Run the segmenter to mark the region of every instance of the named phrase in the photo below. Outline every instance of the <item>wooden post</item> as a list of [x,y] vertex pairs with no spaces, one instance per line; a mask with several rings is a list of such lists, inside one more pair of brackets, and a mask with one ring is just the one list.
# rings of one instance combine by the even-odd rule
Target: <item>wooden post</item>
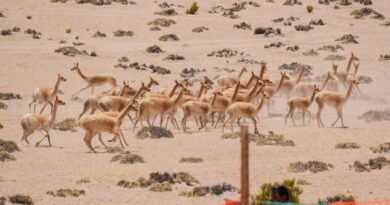
[[249,143],[248,126],[241,126],[241,205],[249,205]]

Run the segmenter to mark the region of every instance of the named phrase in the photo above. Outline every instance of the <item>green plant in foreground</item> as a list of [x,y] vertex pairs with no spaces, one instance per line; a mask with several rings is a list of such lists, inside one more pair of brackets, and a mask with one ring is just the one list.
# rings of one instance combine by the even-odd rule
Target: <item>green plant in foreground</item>
[[297,203],[299,203],[299,197],[302,193],[303,191],[300,187],[296,186],[296,182],[295,179],[285,179],[282,184],[276,182],[272,183],[266,183],[261,186],[261,190],[259,194],[251,197],[252,199],[251,205],[261,205],[263,201],[270,201],[271,199],[271,194],[272,188],[276,186],[281,185],[285,186],[288,189],[290,197],[290,202]]

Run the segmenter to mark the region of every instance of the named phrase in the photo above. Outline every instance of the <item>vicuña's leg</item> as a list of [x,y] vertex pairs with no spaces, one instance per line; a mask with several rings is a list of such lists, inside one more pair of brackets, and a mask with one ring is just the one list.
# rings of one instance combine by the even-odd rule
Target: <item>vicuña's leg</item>
[[[104,142],[103,142],[101,133],[99,133],[98,136],[98,138],[102,145],[107,149],[108,148]],[[114,140],[114,139],[115,138],[111,139]]]
[[318,104],[318,110],[316,115],[317,119],[318,126],[320,127],[324,127],[324,125],[321,119],[321,113],[323,109],[323,106],[320,104]]
[[24,128],[22,138],[21,137],[21,142],[23,142],[23,140],[27,142],[27,144],[29,144],[29,140],[28,142],[27,137],[31,135],[33,133],[34,133],[35,130],[25,130]]
[[338,121],[340,118],[341,117],[340,110],[339,108],[336,108],[337,115],[337,119],[333,122],[331,126],[333,127]]
[[285,127],[287,125],[287,121],[289,116],[291,115],[292,111],[292,109],[290,108],[288,113],[286,114],[285,119]]
[[91,87],[92,86],[88,86],[86,87],[81,89],[77,92],[72,95],[72,97],[81,92]]
[[257,122],[255,118],[256,117],[251,117],[250,119],[252,120],[254,127],[254,133],[257,134],[258,133]]

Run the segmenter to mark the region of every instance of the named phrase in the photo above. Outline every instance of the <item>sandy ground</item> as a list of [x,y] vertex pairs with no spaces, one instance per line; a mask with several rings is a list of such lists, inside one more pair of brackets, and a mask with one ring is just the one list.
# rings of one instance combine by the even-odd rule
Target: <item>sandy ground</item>
[[[121,179],[134,180],[155,171],[170,172],[186,171],[199,180],[202,185],[212,185],[224,182],[240,187],[239,140],[221,139],[221,128],[195,132],[195,123],[189,122],[193,134],[184,134],[180,131],[173,130],[175,137],[171,139],[136,139],[129,121],[125,121],[123,128],[130,146],[125,149],[142,155],[146,162],[142,164],[123,165],[110,162],[112,155],[98,147],[99,154],[89,154],[83,140],[84,131],[78,128],[77,132],[51,131],[53,148],[37,147],[20,143],[21,131],[19,120],[27,111],[33,89],[38,86],[53,86],[56,79],[56,73],[60,72],[69,80],[59,87],[65,93],[59,97],[66,102],[66,107],[60,107],[57,119],[77,117],[82,108],[82,102],[70,100],[72,94],[86,84],[70,69],[74,62],[78,62],[85,73],[109,73],[116,77],[118,81],[127,80],[136,88],[151,75],[162,84],[154,90],[171,85],[185,67],[206,68],[208,76],[213,77],[219,74],[213,68],[219,66],[238,70],[246,64],[235,63],[240,57],[225,58],[207,57],[209,52],[225,48],[231,48],[247,54],[246,58],[267,61],[270,76],[275,79],[279,77],[278,65],[295,61],[313,66],[315,74],[320,74],[331,68],[331,62],[322,60],[331,52],[321,51],[319,56],[303,56],[301,52],[327,44],[336,45],[335,39],[349,33],[357,35],[359,44],[347,44],[337,54],[349,56],[352,51],[360,58],[360,74],[370,76],[375,81],[368,85],[360,85],[365,96],[382,98],[385,102],[380,104],[374,100],[350,100],[345,107],[344,113],[347,129],[333,128],[318,128],[314,118],[309,126],[284,126],[284,120],[280,117],[268,118],[265,111],[260,112],[259,132],[266,133],[271,130],[295,141],[296,147],[262,146],[250,145],[250,186],[252,195],[258,192],[260,184],[291,178],[305,179],[311,184],[303,186],[302,203],[314,203],[320,198],[340,193],[355,195],[358,200],[387,199],[390,195],[390,172],[388,168],[361,173],[357,173],[348,167],[356,160],[366,161],[371,158],[387,154],[373,154],[368,147],[389,141],[389,122],[366,123],[357,117],[369,109],[381,110],[389,108],[387,103],[390,99],[388,61],[378,62],[379,55],[387,53],[390,46],[390,32],[389,27],[379,25],[385,21],[374,19],[356,20],[349,13],[364,6],[357,3],[336,10],[329,6],[320,5],[315,1],[303,1],[303,5],[314,4],[313,14],[306,13],[305,6],[283,6],[281,1],[270,3],[259,1],[261,7],[257,8],[247,5],[247,9],[237,13],[241,18],[233,19],[206,12],[212,7],[219,5],[230,7],[234,0],[199,1],[200,10],[198,15],[184,15],[185,8],[175,8],[179,15],[170,18],[178,23],[158,31],[150,31],[147,22],[159,17],[153,13],[161,10],[157,1],[136,1],[136,5],[113,4],[108,6],[80,5],[74,2],[62,3],[51,3],[47,0],[1,0],[0,10],[7,18],[0,18],[0,28],[5,29],[17,26],[23,31],[9,36],[0,36],[0,91],[21,94],[23,100],[2,101],[9,106],[7,110],[0,110],[0,122],[6,127],[0,131],[0,138],[17,142],[23,151],[15,153],[16,161],[0,162],[0,196],[21,193],[30,195],[37,204],[219,204],[226,198],[233,198],[238,194],[189,198],[179,196],[180,191],[189,191],[191,187],[175,186],[172,192],[155,193],[142,189],[124,189],[115,184]],[[148,71],[125,70],[112,67],[122,55],[135,62],[160,65],[173,71],[170,75],[152,74]],[[335,165],[328,171],[314,174],[309,172],[295,174],[286,171],[290,162],[320,160]],[[293,16],[300,18],[295,24],[307,24],[311,19],[322,18],[326,24],[308,32],[298,32],[291,26],[285,26],[281,23],[272,23],[272,19]],[[233,24],[247,22],[254,28],[258,26],[269,26],[281,28],[284,35],[270,38],[253,35],[253,30],[234,29]],[[89,51],[96,51],[98,57],[82,56],[70,57],[55,53],[55,49],[77,41],[85,42],[84,46],[78,47]],[[62,188],[84,189],[87,195],[77,198],[55,198],[45,193],[50,190],[56,190]],[[374,0],[374,5],[370,6],[380,13],[387,15],[390,8],[390,0]],[[286,47],[264,49],[264,45],[280,41],[287,45],[300,45],[300,50],[296,52],[286,51]],[[362,149],[350,150],[337,150],[334,145],[341,142],[355,142],[361,145]],[[287,111],[286,98],[278,97],[273,112],[284,115]],[[327,108],[322,115],[327,127],[336,118],[335,110]],[[198,164],[185,164],[177,162],[183,157],[200,157],[205,161]],[[118,29],[134,31],[134,37],[113,37],[112,32]],[[159,37],[173,32],[181,39],[176,42],[160,42]],[[28,27],[43,33],[41,39],[37,40],[22,32]],[[147,54],[144,49],[153,45],[158,45],[167,52],[160,54]],[[187,59],[183,61],[167,61],[161,59],[172,53],[182,55]],[[211,29],[202,33],[195,33],[190,30],[199,26],[205,26]],[[106,33],[108,37],[103,39],[90,37],[98,30]],[[34,143],[41,138],[41,133],[37,132],[29,138]],[[247,64],[249,70],[259,73],[259,65]],[[167,2],[189,6],[191,2],[180,0]],[[75,184],[81,178],[88,178],[92,181],[87,184]],[[78,95],[84,99],[88,96],[89,90]],[[347,60],[339,62],[341,68],[346,68]],[[72,28],[71,34],[64,33],[66,28]],[[317,108],[314,104],[310,109],[314,114]],[[66,40],[67,44],[59,44],[59,40]],[[98,91],[108,90],[107,86],[98,89]],[[32,15],[32,20],[27,19],[26,15]],[[100,145],[95,138],[94,145]],[[80,40],[73,40],[78,35]]]

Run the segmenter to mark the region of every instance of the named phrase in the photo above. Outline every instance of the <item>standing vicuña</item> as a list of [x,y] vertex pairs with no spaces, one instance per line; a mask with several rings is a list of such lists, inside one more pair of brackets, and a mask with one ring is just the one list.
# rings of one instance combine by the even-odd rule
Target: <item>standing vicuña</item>
[[23,130],[23,135],[21,139],[22,142],[25,141],[29,144],[27,137],[34,133],[36,130],[40,130],[44,135],[44,137],[40,141],[36,143],[36,147],[37,146],[47,137],[49,145],[50,146],[52,145],[51,144],[49,132],[52,127],[53,127],[55,119],[56,119],[57,109],[59,105],[65,105],[65,103],[56,97],[54,101],[53,112],[51,116],[32,113],[28,113],[24,115],[21,121],[21,125]]
[[79,67],[79,65],[77,62],[72,69],[71,67],[71,71],[77,71],[77,72],[79,75],[88,85],[80,90],[71,96],[74,96],[82,91],[86,89],[91,88],[91,94],[93,94],[94,90],[95,87],[100,86],[107,84],[110,84],[112,87],[112,89],[116,87],[117,85],[116,79],[113,76],[109,75],[95,75],[87,76],[82,73]]
[[309,114],[309,122],[310,124],[311,117],[311,113],[308,109],[314,100],[316,93],[318,93],[320,90],[317,85],[314,85],[314,89],[310,98],[300,97],[291,97],[288,101],[287,103],[289,107],[289,111],[286,116],[285,119],[285,126],[287,123],[288,116],[290,116],[292,121],[295,127],[295,122],[293,116],[294,113],[296,109],[298,109],[302,110],[302,114],[303,114],[302,118],[303,122],[303,125],[305,125],[305,113],[308,112]]
[[29,109],[31,113],[31,105],[34,104],[34,114],[36,111],[36,107],[37,103],[39,104],[44,103],[44,105],[41,110],[40,113],[42,113],[47,105],[48,104],[50,104],[51,108],[51,114],[53,111],[53,101],[57,95],[59,89],[59,85],[61,81],[66,81],[66,78],[64,77],[59,73],[58,72],[57,77],[58,77],[56,83],[54,87],[54,89],[52,89],[48,87],[39,87],[34,90],[32,97],[33,97],[32,101],[29,105]]
[[324,127],[324,125],[321,118],[321,113],[326,103],[326,105],[327,105],[335,108],[337,112],[338,117],[332,125],[332,127],[336,124],[339,119],[341,119],[342,127],[345,128],[343,120],[343,116],[342,109],[352,94],[353,86],[359,84],[359,83],[356,79],[351,81],[348,89],[346,94],[338,93],[340,92],[326,91],[321,91],[315,98],[315,100],[318,106],[317,117],[318,126],[320,127]]

